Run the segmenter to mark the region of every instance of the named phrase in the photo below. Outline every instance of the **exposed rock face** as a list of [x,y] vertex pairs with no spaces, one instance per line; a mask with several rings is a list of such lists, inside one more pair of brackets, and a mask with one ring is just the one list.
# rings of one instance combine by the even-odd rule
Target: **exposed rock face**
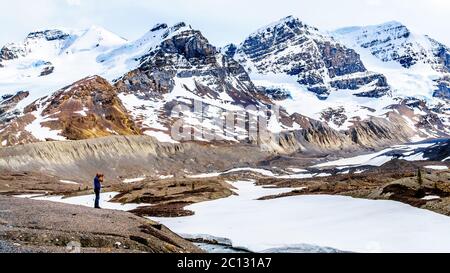
[[372,73],[366,73],[358,77],[342,77],[336,80],[332,80],[330,83],[331,87],[338,89],[344,89],[357,90],[363,86],[370,85],[368,84],[373,84],[371,90],[353,94],[356,96],[361,97],[379,98],[384,96],[389,93],[390,89],[387,83],[386,77],[380,74]]
[[0,99],[0,121],[3,122],[8,122],[18,113],[10,113],[10,110],[14,109],[15,106],[21,101],[25,98],[29,96],[29,92],[25,91],[20,91],[13,95],[3,95]]
[[42,31],[34,32],[30,33],[27,37],[27,39],[45,39],[48,41],[60,40],[64,40],[68,38],[70,35],[60,30],[44,30],[46,31]]
[[0,147],[4,146],[13,145],[19,143],[18,138],[29,140],[29,136],[26,134],[23,135],[19,133],[23,128],[23,124],[20,119],[21,112],[15,108],[19,102],[29,96],[29,92],[25,91],[20,91],[15,94],[4,95],[0,97]]
[[[347,130],[338,131],[332,128],[325,123],[297,114],[292,115],[291,118],[294,122],[300,125],[301,129],[296,132],[296,140],[301,146],[307,150],[358,150],[366,148],[370,149],[400,143],[408,142],[415,132],[399,113],[393,112],[389,112],[388,116],[383,118],[373,117],[366,120],[352,120],[353,125]],[[322,114],[329,120],[337,125],[341,122],[345,122],[346,118],[339,109],[329,109]]]
[[[100,170],[107,174],[108,185],[122,183],[125,178],[143,177],[149,179],[161,179],[160,176],[171,175],[182,177],[192,174],[217,172],[239,167],[253,166],[274,156],[302,152],[306,152],[311,155],[324,153],[350,151],[357,151],[363,148],[378,148],[374,145],[384,145],[396,143],[400,141],[396,135],[387,133],[382,122],[376,121],[355,126],[353,135],[343,132],[337,132],[324,124],[301,116],[295,116],[297,122],[303,122],[305,129],[297,131],[282,133],[276,142],[269,142],[263,143],[265,150],[260,146],[241,143],[204,143],[194,142],[173,144],[159,142],[154,138],[146,136],[116,136],[78,141],[46,142],[35,143],[4,148],[0,149],[0,170],[18,172],[40,172],[45,169],[45,175],[67,180],[76,181],[91,181],[92,177]],[[385,139],[375,136],[379,133],[386,134]],[[51,179],[44,178],[50,182]]]
[[[152,37],[152,42],[157,45],[150,48],[147,53],[137,59],[139,63],[138,68],[126,74],[114,83],[127,101],[141,101],[141,103],[133,105],[125,103],[131,113],[140,112],[134,119],[138,119],[144,133],[151,134],[155,131],[162,131],[166,134],[174,122],[181,121],[195,130],[200,130],[216,117],[225,121],[225,110],[234,109],[241,109],[245,113],[245,107],[250,106],[260,107],[271,104],[270,98],[263,94],[256,88],[245,70],[239,63],[223,54],[212,45],[208,41],[199,31],[195,30],[183,23],[170,27],[164,24],[155,26],[145,37]],[[201,103],[206,115],[185,113],[186,118],[181,118],[172,110],[179,105],[190,109],[194,108],[194,100]],[[226,134],[222,128],[222,132],[216,132],[221,137]],[[218,112],[224,112],[223,116]]]
[[[175,86],[175,78],[185,79],[195,77],[198,90],[189,90],[203,97],[205,92],[215,98],[219,97],[219,93],[225,92],[237,102],[257,103],[254,97],[259,95],[257,91],[243,67],[234,60],[223,55],[213,46],[209,42],[200,32],[187,27],[183,22],[169,29],[166,25],[161,25],[155,28],[159,31],[167,29],[160,44],[139,59],[140,63],[139,68],[122,77],[116,84],[121,92],[134,92],[139,91],[146,93],[166,94],[172,91]],[[238,81],[237,85],[233,85],[233,80]]]
[[82,139],[106,136],[115,134],[128,135],[139,134],[139,131],[129,116],[117,95],[117,90],[104,79],[95,75],[94,77],[83,79],[57,92],[50,97],[41,100],[29,106],[25,110],[25,114],[40,110],[40,115],[46,117],[50,120],[40,124],[55,130],[61,130],[61,135],[69,139]]
[[290,93],[289,90],[284,89],[280,88],[270,87],[258,87],[258,88],[262,94],[263,94],[274,100],[284,100],[292,97]]
[[403,121],[402,123],[402,118],[398,117],[398,123],[393,122],[396,117],[391,117],[391,121],[381,118],[372,118],[369,120],[358,122],[350,129],[349,134],[353,142],[359,145],[367,147],[384,146],[388,144],[401,143],[407,142],[414,133]]
[[122,92],[132,94],[136,94],[139,98],[144,99],[157,98],[164,94],[170,93],[171,90],[173,90],[175,83],[173,79],[175,75],[172,73],[160,70],[153,71],[148,73],[143,72],[139,70],[133,70],[127,74],[115,84],[118,89]]
[[51,62],[45,62],[43,65],[43,67],[40,74],[38,75],[41,77],[46,76],[52,74],[55,68],[52,64]]
[[450,132],[448,125],[450,121],[448,117],[448,108],[443,104],[435,106],[434,108],[430,108],[427,101],[415,98],[406,98],[398,100],[398,104],[390,105],[388,108],[394,110],[394,112],[390,112],[390,116],[400,115],[408,120],[409,126],[410,128],[412,126],[424,132],[430,137],[447,137]]
[[300,125],[300,127],[303,129],[298,132],[297,136],[299,136],[298,141],[310,149],[323,149],[338,150],[346,148],[351,148],[352,144],[350,140],[343,134],[331,128],[323,122],[317,121],[301,115],[299,114],[293,114],[292,117],[293,121]]
[[[217,52],[216,48],[210,44],[206,38],[198,31],[192,30],[186,30],[175,35],[170,39],[164,40],[159,47],[160,50],[149,53],[151,59],[144,55],[142,58],[142,62],[149,66],[155,66],[162,65],[166,66],[175,64],[176,66],[180,63],[172,59],[174,62],[170,63],[167,62],[169,59],[164,56],[165,53],[171,54],[178,54],[185,57],[189,61],[195,60],[202,64],[210,64],[215,62],[214,56]],[[175,26],[175,31],[180,28],[187,26],[183,23]],[[188,63],[186,67],[190,67]],[[145,66],[142,66],[145,70]]]
[[230,44],[226,46],[221,50],[223,54],[230,58],[233,58],[235,55],[238,49],[237,45],[233,44]]
[[433,94],[434,97],[450,100],[450,76],[448,76],[436,81],[437,83],[437,88],[438,88]]
[[25,127],[32,122],[36,118],[30,114],[24,115],[20,115],[23,113],[17,112],[12,112],[11,118],[6,119],[9,121],[2,124],[0,124],[0,138],[2,146],[11,146],[23,144],[28,143],[36,142],[37,140],[29,131],[25,130]]
[[439,132],[445,131],[446,129],[448,130],[436,113],[434,113],[430,111],[430,112],[425,115],[422,115],[417,125],[419,129],[420,128],[430,132],[436,132],[436,135],[439,135]]
[[322,119],[329,123],[331,122],[332,123],[338,126],[342,126],[347,120],[348,118],[345,114],[345,110],[343,107],[339,107],[335,109],[331,108],[329,108],[323,111],[322,112]]
[[399,48],[395,48],[395,45],[391,43],[392,40],[403,41],[409,38],[411,34],[408,28],[396,22],[392,22],[382,26],[378,26],[376,32],[379,34],[378,37],[371,37],[369,32],[363,31],[361,34],[361,46],[364,48],[370,48],[372,53],[383,61],[387,62],[393,60],[400,63],[404,67],[408,68],[417,63],[418,60],[426,56],[426,54],[423,50],[419,50],[419,52],[414,52],[410,45],[402,45],[408,49],[403,53],[399,53]]
[[58,91],[52,95],[40,99],[27,106],[22,113],[10,112],[19,101],[28,96],[28,92],[20,92],[0,103],[0,111],[5,112],[0,115],[4,122],[0,126],[0,140],[9,145],[13,145],[46,140],[56,140],[54,139],[40,139],[41,131],[54,131],[58,136],[58,140],[64,139],[75,140],[115,135],[138,135],[140,131],[131,118],[118,97],[118,90],[101,77],[93,76],[79,81]]
[[20,56],[25,54],[25,52],[23,49],[12,44],[11,44],[4,46],[0,51],[0,59],[3,60],[10,60],[18,58]]
[[261,161],[273,153],[263,151],[257,146],[245,144],[216,143],[212,144],[198,143],[193,142],[176,144],[159,142],[154,138],[147,136],[114,136],[104,138],[76,141],[52,142],[43,142],[4,148],[0,149],[0,169],[20,171],[38,171],[45,169],[47,175],[53,175],[57,177],[65,177],[59,179],[89,180],[101,169],[108,175],[108,181],[122,182],[124,178],[145,176],[149,178],[158,179],[160,175],[171,175],[182,176],[186,175],[185,170],[195,173],[205,173],[245,166]]
[[[345,28],[337,31],[332,35],[348,46],[352,47],[365,56],[372,55],[382,62],[372,62],[372,66],[383,68],[382,61],[394,66],[396,62],[403,67],[393,71],[385,70],[387,78],[395,78],[399,75],[409,79],[392,84],[392,97],[399,97],[400,100],[411,100],[407,97],[417,97],[422,96],[417,89],[417,85],[436,86],[428,92],[433,92],[434,99],[430,99],[427,103],[421,102],[412,106],[410,102],[406,104],[400,101],[400,107],[406,105],[416,111],[413,123],[426,135],[435,137],[448,134],[449,117],[448,104],[449,69],[448,62],[450,51],[448,47],[428,36],[415,33],[399,22],[389,22],[384,24],[372,26]],[[424,87],[418,90],[427,89],[431,87]],[[414,114],[408,113],[410,118]],[[419,102],[415,98],[413,101]]]
[[[231,108],[244,111],[244,107],[249,106],[262,107],[271,104],[271,100],[257,89],[253,84],[244,68],[237,61],[222,54],[198,31],[183,23],[170,27],[162,23],[156,26],[142,38],[132,44],[128,44],[113,51],[112,55],[99,56],[98,62],[107,62],[117,54],[121,54],[130,48],[137,49],[135,59],[138,63],[138,67],[116,80],[113,87],[105,80],[95,77],[84,79],[37,101],[25,108],[22,116],[18,118],[18,122],[7,124],[8,128],[1,133],[1,137],[8,140],[8,145],[40,140],[82,139],[106,136],[113,134],[125,135],[146,133],[152,135],[156,133],[169,136],[171,124],[181,119],[172,111],[175,106],[181,105],[192,108],[195,100],[201,102],[207,113],[211,113],[210,117],[196,116],[189,116],[181,120],[186,123],[207,120],[212,121],[217,117],[225,121],[227,111]],[[69,37],[58,32],[53,33],[42,32],[30,34],[27,40],[58,41]],[[42,127],[53,132],[52,137],[45,138],[34,135],[29,124],[34,122],[33,127]],[[48,62],[42,62],[42,76],[52,73],[55,68]],[[226,135],[223,128],[219,135]]]
[[437,143],[424,151],[424,157],[428,158],[429,160],[436,161],[445,161],[449,163],[450,163],[450,139],[447,139]]
[[329,75],[332,79],[337,76],[342,76],[358,72],[365,72],[366,70],[363,64],[358,55],[354,50],[346,48],[343,46],[332,41],[327,41],[323,43],[316,42],[318,46],[324,62],[325,66],[328,70]]
[[449,48],[445,45],[435,40],[430,38],[430,40],[433,45],[433,51],[434,55],[437,59],[437,63],[438,63],[437,67],[439,71],[450,73],[450,48]]
[[0,51],[0,60],[10,60],[25,56],[36,51],[42,50],[42,48],[47,48],[49,52],[59,53],[72,39],[71,35],[60,30],[44,30],[46,31],[33,32],[29,34],[26,38],[23,43],[11,43],[4,46]]
[[[288,17],[280,21],[268,26],[251,35],[235,50],[232,44],[225,48],[226,55],[233,56],[243,64],[249,64],[249,69],[255,68],[257,73],[280,73],[298,77],[299,84],[306,86],[309,90],[317,94],[319,98],[326,99],[331,91],[339,89],[350,89],[355,90],[374,82],[377,86],[385,89],[378,88],[376,92],[380,97],[389,89],[385,78],[379,74],[369,75],[358,54],[353,50],[345,47],[329,37],[323,34],[316,28],[306,25],[294,17]],[[371,93],[363,93],[359,96],[371,96]]]

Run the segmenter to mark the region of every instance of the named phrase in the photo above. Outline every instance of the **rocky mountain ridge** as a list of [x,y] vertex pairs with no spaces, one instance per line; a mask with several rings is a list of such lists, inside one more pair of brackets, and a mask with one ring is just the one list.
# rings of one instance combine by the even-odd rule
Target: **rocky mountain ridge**
[[[387,34],[380,32],[378,28],[362,27],[349,28],[332,32],[324,32],[305,24],[295,17],[289,16],[260,29],[246,38],[240,45],[228,45],[222,51],[226,54],[233,56],[246,68],[255,84],[270,96],[276,94],[275,100],[291,114],[297,112],[321,121],[338,130],[347,130],[357,121],[390,115],[389,110],[396,107],[401,101],[415,98],[424,101],[420,108],[411,107],[415,114],[404,119],[414,127],[420,127],[420,119],[435,120],[431,130],[419,131],[416,135],[420,137],[435,137],[448,134],[449,117],[447,93],[448,81],[445,64],[446,60],[445,46],[426,36],[414,35],[410,33],[391,27],[392,23],[385,24]],[[363,47],[385,45],[387,53],[394,43],[398,51],[412,52],[410,55],[421,56],[420,52],[414,52],[425,39],[431,44],[429,51],[423,50],[428,59],[422,62],[429,64],[433,73],[420,73],[424,70],[415,66],[395,68],[389,66],[399,52],[390,52],[391,59],[385,59],[385,65],[374,62],[364,50],[360,50],[360,45],[350,42],[346,35],[354,36],[363,39],[352,33],[359,29],[365,30],[363,37],[369,41]],[[314,99],[308,92],[318,95],[320,101]],[[396,41],[406,38],[410,40],[401,43]],[[314,111],[309,110],[314,105]]]
[[383,75],[367,71],[359,56],[355,51],[340,44],[331,37],[325,35],[315,28],[305,24],[295,17],[289,16],[252,34],[238,47],[234,45],[228,45],[225,49],[228,55],[232,56],[248,67],[251,72],[254,68],[259,73],[265,73],[285,74],[296,77],[299,84],[306,86],[309,91],[316,93],[319,98],[326,99],[333,90],[346,89],[357,90],[364,86],[370,86],[369,90],[355,95],[365,97],[382,97],[390,90],[386,79]]
[[445,72],[450,72],[450,49],[445,45],[426,35],[422,35],[416,34],[399,22],[394,21],[374,26],[360,27],[353,27],[345,28],[335,31],[334,34],[338,39],[340,36],[352,38],[354,42],[363,48],[370,50],[371,54],[384,62],[389,62],[391,61],[399,63],[403,68],[410,68],[415,65],[420,64],[430,64],[436,71]]
[[[17,77],[17,63],[41,60],[47,67],[43,70],[34,66],[24,68],[31,76],[17,79],[18,85],[3,84],[11,91],[4,93],[0,102],[0,139],[2,147],[47,140],[74,140],[116,135],[149,135],[163,142],[191,141],[192,133],[199,142],[222,141],[233,143],[246,142],[267,146],[271,151],[288,153],[308,149],[354,149],[355,145],[365,148],[407,141],[419,137],[438,137],[449,133],[448,107],[444,99],[441,105],[431,105],[428,101],[419,99],[420,103],[405,103],[409,98],[393,97],[389,77],[366,67],[365,55],[293,17],[287,17],[250,35],[240,46],[230,45],[222,49],[213,45],[197,30],[184,23],[174,25],[158,24],[137,41],[127,41],[96,26],[76,35],[54,30],[31,33],[24,44],[34,44],[33,49],[15,50],[11,44],[2,49],[2,70],[12,72],[13,77]],[[255,124],[250,119],[263,115],[268,119],[263,130],[281,137],[274,139],[260,139],[252,137],[247,130]],[[61,78],[67,68],[80,67],[88,69],[73,73],[70,77],[92,72],[95,76],[81,77],[73,81],[69,78]],[[53,66],[51,60],[66,60],[66,55],[77,57],[82,63],[67,63],[68,67]],[[231,111],[233,115],[232,129],[224,126]],[[181,139],[174,139],[174,127],[182,130]],[[444,77],[441,92],[445,98],[445,81]],[[37,90],[33,79],[42,84]],[[65,82],[64,88],[51,89]],[[200,102],[201,112],[194,111]]]

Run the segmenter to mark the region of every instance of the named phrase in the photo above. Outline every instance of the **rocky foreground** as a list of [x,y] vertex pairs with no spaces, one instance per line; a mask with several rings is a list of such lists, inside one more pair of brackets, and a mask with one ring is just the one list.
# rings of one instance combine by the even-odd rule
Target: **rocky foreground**
[[83,207],[49,202],[3,196],[0,196],[0,252],[46,252],[55,253],[77,251],[77,246],[81,245],[80,252],[99,252],[103,253],[114,252],[134,252],[167,253],[202,252],[197,247],[178,236],[160,224],[134,215],[126,212],[107,210],[99,210]]

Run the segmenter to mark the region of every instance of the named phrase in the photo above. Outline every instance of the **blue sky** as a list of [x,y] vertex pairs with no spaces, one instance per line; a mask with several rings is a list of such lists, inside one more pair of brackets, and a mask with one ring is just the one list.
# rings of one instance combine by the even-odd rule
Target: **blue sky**
[[85,28],[91,25],[99,25],[128,39],[135,39],[142,35],[158,22],[174,23],[184,21],[201,30],[212,43],[218,46],[231,42],[239,42],[256,29],[288,15],[294,15],[309,24],[324,30],[330,30],[345,26],[375,24],[393,20],[402,22],[415,32],[427,34],[450,46],[449,24],[450,0],[341,0],[337,1],[325,0],[173,0],[156,1],[148,0],[0,0],[0,5],[3,9],[0,19],[0,44],[22,40],[26,34],[34,30],[63,27],[70,28]]

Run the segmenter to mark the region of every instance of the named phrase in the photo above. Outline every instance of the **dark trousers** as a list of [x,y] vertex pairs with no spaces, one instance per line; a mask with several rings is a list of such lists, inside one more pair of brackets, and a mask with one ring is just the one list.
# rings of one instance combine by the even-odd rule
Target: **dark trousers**
[[100,198],[100,189],[96,189],[94,190],[95,194],[95,203],[94,207],[96,208],[100,208],[99,204]]

